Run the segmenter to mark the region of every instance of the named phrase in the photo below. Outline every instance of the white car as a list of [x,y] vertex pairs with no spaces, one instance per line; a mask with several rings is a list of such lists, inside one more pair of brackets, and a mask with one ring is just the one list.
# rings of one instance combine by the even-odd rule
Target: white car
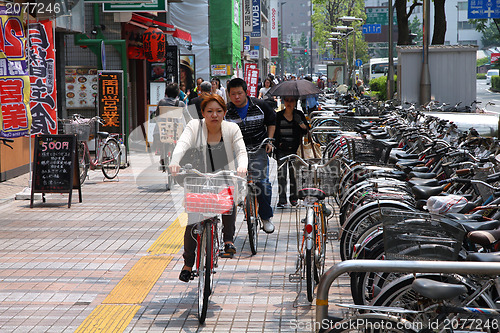
[[495,75],[497,76],[500,75],[500,70],[498,69],[490,69],[486,74],[486,83],[487,85],[491,84],[491,77]]

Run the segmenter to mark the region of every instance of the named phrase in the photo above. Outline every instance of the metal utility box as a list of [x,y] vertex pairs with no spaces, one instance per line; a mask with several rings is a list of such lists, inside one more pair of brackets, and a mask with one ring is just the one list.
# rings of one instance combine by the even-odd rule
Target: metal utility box
[[[429,57],[428,61],[431,80],[431,99],[439,102],[454,105],[460,101],[464,105],[470,105],[476,98],[476,56],[477,46],[451,46],[429,46]],[[398,54],[398,66],[397,70],[398,92],[398,97],[402,102],[419,103],[420,81],[423,51],[421,46],[402,46],[397,48]]]

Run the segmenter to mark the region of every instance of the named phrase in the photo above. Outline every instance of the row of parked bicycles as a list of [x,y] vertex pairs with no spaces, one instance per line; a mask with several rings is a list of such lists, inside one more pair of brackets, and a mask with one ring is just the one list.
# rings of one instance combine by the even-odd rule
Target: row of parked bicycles
[[[308,249],[298,259],[312,264],[300,265],[297,273],[290,276],[290,280],[307,280],[307,298],[312,301],[314,294],[314,284],[320,281],[325,269],[326,243],[338,238],[341,260],[379,260],[479,262],[500,262],[500,150],[500,143],[497,139],[478,136],[474,129],[464,132],[459,131],[455,124],[427,114],[412,105],[399,106],[390,102],[380,105],[367,100],[359,100],[347,106],[337,106],[324,95],[321,110],[310,114],[311,131],[314,139],[322,145],[323,157],[318,160],[304,160],[290,155],[287,160],[293,160],[299,172],[299,196],[306,207],[312,207],[300,222],[304,224],[303,248]],[[322,315],[316,317],[317,330],[333,332],[350,330],[361,331],[500,331],[500,279],[498,275],[417,272],[410,274],[387,271],[379,272],[366,270],[349,274],[351,295],[354,304],[345,306],[347,314],[341,318],[334,318]],[[339,233],[335,235],[331,221],[333,208],[338,211]],[[317,298],[317,305],[324,306],[325,300]]]

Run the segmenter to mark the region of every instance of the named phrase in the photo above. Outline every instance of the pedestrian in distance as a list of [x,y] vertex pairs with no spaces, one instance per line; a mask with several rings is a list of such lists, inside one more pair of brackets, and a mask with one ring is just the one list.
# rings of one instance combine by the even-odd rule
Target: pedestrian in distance
[[209,82],[204,81],[200,84],[199,88],[199,92],[198,96],[190,100],[188,104],[190,109],[190,113],[193,114],[191,105],[193,105],[196,107],[196,111],[199,119],[203,118],[201,110],[201,103],[204,97],[205,97],[211,94],[212,86],[213,85]]
[[258,98],[261,99],[265,99],[266,95],[273,85],[272,81],[270,78],[266,78],[264,82],[264,86],[259,90],[259,93]]
[[213,94],[217,94],[223,98],[225,102],[227,101],[226,98],[225,94],[223,92],[220,88],[221,87],[220,83],[220,79],[219,79],[215,77],[213,79],[212,77],[211,84],[212,87],[211,92]]
[[[226,119],[239,125],[246,145],[248,149],[253,149],[259,146],[265,139],[274,137],[276,113],[265,101],[247,95],[247,85],[245,81],[240,78],[234,78],[228,82],[227,89],[230,100]],[[250,175],[260,190],[257,197],[258,203],[258,213],[263,223],[263,228],[266,233],[270,233],[274,232],[274,226],[271,220],[273,216],[273,211],[271,206],[272,188],[269,179],[269,162],[268,155],[272,150],[272,146],[268,144],[254,154],[249,154],[249,161],[248,170]]]
[[153,145],[154,149],[157,153],[161,151],[160,164],[161,169],[165,171],[167,166],[165,162],[166,160],[166,155],[170,153],[173,149],[172,145],[168,144],[165,148],[161,147],[162,143],[160,140],[160,132],[158,124],[158,121],[160,121],[160,106],[170,106],[183,108],[183,115],[185,123],[189,122],[192,118],[185,108],[186,104],[182,101],[179,100],[180,89],[177,83],[168,83],[165,90],[165,98],[161,99],[158,103],[157,108],[155,112],[155,121],[156,119],[155,127],[153,133]]
[[[281,111],[277,113],[276,120],[275,142],[276,146],[276,158],[279,164],[280,159],[291,154],[295,154],[299,147],[303,136],[307,133],[309,126],[303,112],[297,109],[298,98],[293,96],[285,96],[281,98],[284,102],[285,108]],[[278,170],[278,208],[284,208],[287,204],[287,169],[290,186],[289,197],[291,206],[297,206],[297,187],[295,171],[291,163],[286,162],[287,165],[282,165]]]
[[[169,169],[174,177],[180,172],[180,162],[185,154],[190,148],[201,147],[205,170],[198,170],[204,172],[216,172],[223,169],[236,171],[240,177],[245,177],[247,172],[248,160],[246,149],[241,130],[236,124],[223,120],[227,112],[226,105],[221,97],[215,94],[209,94],[203,98],[201,104],[202,120],[193,120],[189,122],[181,135],[173,152]],[[188,282],[192,277],[192,268],[195,262],[196,240],[193,236],[194,225],[202,220],[199,213],[188,213],[188,222],[184,236],[184,266],[179,276],[180,281]],[[227,254],[235,255],[236,251],[234,244],[235,224],[237,209],[233,206],[231,215],[222,215],[224,249]],[[201,130],[201,143],[197,139]]]

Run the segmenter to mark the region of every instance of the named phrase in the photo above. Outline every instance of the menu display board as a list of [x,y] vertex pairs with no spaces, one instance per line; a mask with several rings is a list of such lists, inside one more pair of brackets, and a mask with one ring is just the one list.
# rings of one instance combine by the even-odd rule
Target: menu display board
[[71,204],[72,189],[76,187],[79,191],[79,197],[81,203],[81,189],[79,177],[79,170],[76,158],[77,154],[76,135],[36,135],[35,139],[34,160],[34,168],[32,182],[31,202],[30,207],[33,207],[34,193],[69,193],[68,209]]
[[97,69],[84,67],[70,66],[65,67],[66,102],[66,106],[68,109],[81,108],[96,108],[96,100],[98,89],[98,82]]

